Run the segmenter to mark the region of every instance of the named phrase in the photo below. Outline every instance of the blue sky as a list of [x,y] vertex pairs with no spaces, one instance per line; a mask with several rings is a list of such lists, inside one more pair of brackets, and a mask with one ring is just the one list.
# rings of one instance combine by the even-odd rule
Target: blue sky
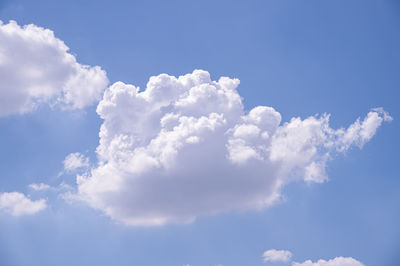
[[[74,85],[60,97],[61,105],[44,99],[38,106],[22,114],[0,109],[0,137],[0,193],[19,192],[34,201],[45,198],[47,208],[31,215],[12,215],[7,210],[0,212],[0,265],[7,265],[229,265],[276,265],[270,262],[263,263],[263,252],[270,249],[289,250],[295,262],[327,260],[342,256],[351,257],[367,265],[397,265],[400,260],[400,202],[397,152],[400,148],[398,118],[400,43],[400,5],[395,1],[235,1],[68,1],[8,1],[0,3],[0,19],[5,24],[14,19],[20,26],[31,24],[52,30],[57,38],[63,41],[79,64],[101,67],[107,73],[96,72],[98,79],[109,79],[109,86],[118,81],[137,86],[144,90],[150,77],[164,73],[177,77],[201,69],[208,71],[212,80],[218,81],[221,76],[241,79],[237,90],[243,102],[245,115],[258,105],[273,107],[281,116],[282,125],[293,117],[305,118],[330,113],[330,128],[346,128],[360,117],[362,121],[372,108],[381,107],[393,117],[393,121],[381,125],[374,136],[359,149],[356,145],[338,153],[329,151],[332,158],[324,164],[329,182],[304,182],[302,172],[280,189],[282,198],[270,206],[261,208],[244,208],[239,202],[224,211],[215,211],[213,202],[191,222],[175,213],[175,206],[166,205],[164,215],[178,219],[159,226],[140,226],[127,223],[125,217],[139,219],[140,204],[124,200],[131,192],[112,199],[112,204],[101,198],[108,207],[120,204],[129,214],[106,213],[104,206],[95,208],[88,200],[65,199],[66,192],[77,196],[76,174],[83,173],[64,170],[63,162],[67,155],[78,152],[89,158],[88,173],[93,177],[100,173],[89,172],[101,168],[95,151],[99,144],[99,130],[103,121],[96,112],[100,97],[75,108],[83,97],[67,98],[68,92],[96,87],[85,86]],[[21,50],[29,56],[37,52],[39,59],[32,59],[38,69],[46,63],[55,65],[47,48],[10,45],[0,37],[0,49],[7,47],[11,59]],[[5,99],[24,86],[10,82],[7,66],[0,67],[0,96]],[[129,112],[130,108],[102,113],[110,123]],[[36,191],[27,186],[36,183],[48,184],[52,189]],[[254,170],[275,178],[276,167]],[[200,199],[219,184],[209,183],[210,188],[199,187]],[[27,65],[23,57],[11,65],[15,70]],[[144,199],[151,201],[159,193],[150,189]],[[48,75],[49,84],[59,84],[58,76]],[[124,125],[143,130],[138,122]],[[324,162],[323,153],[318,153],[317,163]],[[164,208],[156,201],[148,208]],[[60,183],[69,184],[69,188],[60,189]],[[137,112],[147,119],[139,105]],[[216,174],[211,171],[209,177],[211,182]],[[60,66],[60,77],[66,73]],[[201,155],[195,150],[192,158]],[[109,131],[120,131],[110,126]],[[90,190],[81,195],[92,195]],[[71,63],[73,68],[84,69]]]

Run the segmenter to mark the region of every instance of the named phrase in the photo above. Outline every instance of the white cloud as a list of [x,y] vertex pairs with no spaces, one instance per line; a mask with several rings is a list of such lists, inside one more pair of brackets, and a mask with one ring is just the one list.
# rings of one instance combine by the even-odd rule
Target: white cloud
[[318,262],[313,262],[310,260],[308,260],[302,263],[294,262],[291,264],[294,266],[364,266],[364,264],[350,257],[337,257],[335,258],[327,261],[322,259],[317,261]]
[[384,120],[389,122],[393,120],[393,118],[381,108],[374,108],[361,123],[359,118],[346,130],[339,130],[338,134],[340,137],[340,143],[337,148],[340,150],[344,150],[349,148],[353,143],[361,147],[372,138],[375,134],[377,129]]
[[[311,260],[307,260],[301,263],[292,261],[292,266],[366,266],[358,261],[350,257],[337,257],[328,261],[321,259],[316,262],[312,262]],[[263,253],[263,262],[281,262],[286,263],[290,262],[293,254],[290,251],[284,250],[269,249]]]
[[63,162],[65,172],[72,172],[78,169],[85,168],[89,167],[89,158],[86,157],[78,152],[76,153],[72,153],[66,156],[66,157]]
[[39,191],[51,189],[51,186],[47,184],[41,183],[37,184],[35,183],[32,184],[31,185],[30,183],[29,188],[36,191]]
[[14,216],[31,215],[43,210],[47,207],[46,200],[44,199],[33,201],[28,198],[23,194],[18,192],[5,192],[0,194],[0,210],[4,210]]
[[77,176],[78,192],[76,197],[87,202],[94,208],[101,210],[114,219],[130,225],[160,225],[173,222],[190,222],[200,215],[214,214],[225,211],[265,208],[281,197],[281,187],[296,180],[321,183],[327,180],[325,166],[334,154],[344,152],[354,145],[361,147],[365,142],[369,141],[383,121],[391,119],[382,109],[372,109],[363,121],[358,120],[347,128],[335,130],[329,127],[329,115],[312,116],[305,119],[293,118],[288,122],[281,124],[281,114],[271,107],[258,106],[248,112],[244,111],[241,97],[236,90],[240,80],[223,77],[216,81],[212,81],[208,72],[198,70],[178,78],[164,74],[150,78],[146,89],[141,91],[135,86],[117,82],[108,88],[96,110],[104,121],[100,130],[100,143],[97,149],[99,164],[87,174]]
[[0,116],[30,112],[43,102],[51,105],[58,104],[63,108],[72,109],[79,109],[97,102],[108,83],[106,73],[98,66],[93,67],[79,64],[74,56],[68,52],[69,48],[62,41],[55,37],[51,30],[42,28],[32,24],[21,27],[14,20],[5,25],[1,20],[0,23]]
[[292,254],[291,252],[286,250],[281,250],[272,249],[265,251],[263,254],[263,261],[266,262],[287,262],[291,260]]

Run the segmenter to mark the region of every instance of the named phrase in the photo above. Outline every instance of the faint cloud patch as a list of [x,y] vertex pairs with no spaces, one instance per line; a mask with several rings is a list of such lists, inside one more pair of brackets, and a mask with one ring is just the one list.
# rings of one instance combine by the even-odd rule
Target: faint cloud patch
[[28,187],[33,190],[35,191],[39,191],[48,190],[52,188],[50,185],[43,183],[38,183],[40,184],[34,183],[33,183],[28,186]]
[[89,158],[78,152],[74,153],[72,153],[66,156],[63,162],[64,170],[65,172],[70,173],[74,172],[80,169],[88,168],[89,166]]

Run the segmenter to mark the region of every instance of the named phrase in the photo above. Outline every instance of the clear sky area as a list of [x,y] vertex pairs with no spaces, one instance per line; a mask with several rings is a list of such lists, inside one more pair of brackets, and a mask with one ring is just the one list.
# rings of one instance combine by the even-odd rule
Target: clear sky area
[[400,127],[400,2],[396,0],[342,0],[158,1],[108,1],[0,0],[0,266],[86,266],[90,265],[147,266],[262,266],[400,266],[400,177],[399,173]]

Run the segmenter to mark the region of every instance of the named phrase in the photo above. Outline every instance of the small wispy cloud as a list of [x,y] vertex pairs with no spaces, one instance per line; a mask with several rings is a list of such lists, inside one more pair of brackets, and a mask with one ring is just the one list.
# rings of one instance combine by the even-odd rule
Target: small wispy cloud
[[271,249],[264,252],[262,256],[264,263],[290,263],[291,261],[292,266],[365,266],[364,264],[353,258],[349,257],[336,257],[332,259],[328,260],[319,259],[318,261],[314,262],[307,260],[303,262],[296,262],[291,260],[293,255],[290,251],[286,250],[281,250]]
[[33,183],[28,186],[28,187],[33,190],[36,191],[40,191],[47,190],[53,188],[49,185],[44,183],[38,183],[40,184],[34,183]]
[[315,262],[313,262],[310,260],[305,261],[301,263],[297,262],[293,262],[291,266],[365,266],[364,264],[351,257],[338,257],[329,260],[325,260],[321,259]]
[[74,153],[72,153],[66,156],[66,157],[63,162],[64,170],[66,172],[70,173],[75,171],[81,169],[89,167],[89,158],[78,152]]

